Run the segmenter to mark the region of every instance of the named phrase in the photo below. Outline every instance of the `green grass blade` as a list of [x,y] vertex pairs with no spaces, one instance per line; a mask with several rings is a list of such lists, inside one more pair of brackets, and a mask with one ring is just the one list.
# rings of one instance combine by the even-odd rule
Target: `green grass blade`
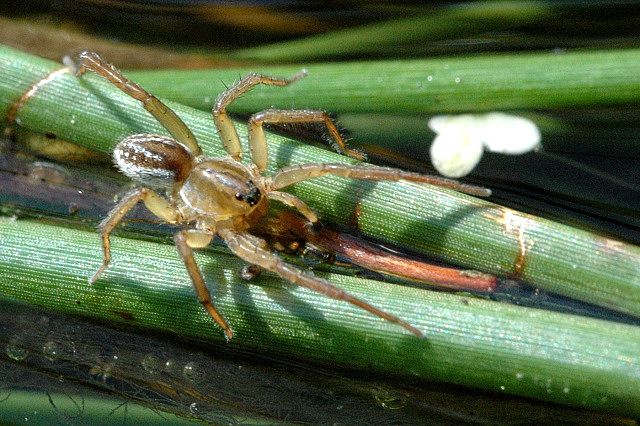
[[242,69],[137,71],[128,73],[130,77],[157,95],[201,109],[210,110],[217,95],[239,78],[249,72],[259,72],[282,76],[290,76],[304,67],[309,71],[308,77],[286,88],[258,87],[234,103],[230,109],[241,113],[251,113],[273,106],[284,108],[320,108],[336,113],[379,113],[402,114],[417,113],[434,114],[479,111],[620,105],[640,101],[640,49],[552,53],[518,53],[485,55],[451,58],[322,63],[285,66],[257,66]]
[[[387,182],[373,183],[328,177],[307,181],[296,186],[291,190],[319,211],[324,220],[340,224],[354,223],[363,234],[419,252],[433,254],[452,263],[498,275],[516,276],[547,290],[633,315],[640,315],[640,248],[550,221],[527,215],[458,193],[425,186]],[[133,133],[163,131],[150,115],[135,101],[95,75],[86,75],[81,81],[69,74],[62,74],[42,87],[19,111],[18,119],[25,128],[43,133],[51,132],[62,138],[102,152],[110,152],[117,141]],[[32,84],[60,65],[5,48],[0,50],[0,113],[5,112]],[[271,171],[291,163],[330,162],[350,161],[339,155],[278,136],[269,135]],[[224,155],[209,114],[174,103],[169,103],[188,124],[209,155]],[[245,130],[241,129],[241,137],[246,138]]]
[[312,61],[327,57],[332,58],[348,55],[374,53],[384,46],[396,46],[404,44],[419,43],[451,37],[459,38],[471,34],[509,28],[521,24],[534,22],[552,14],[553,8],[548,4],[540,2],[482,1],[469,4],[457,4],[432,13],[335,31],[300,39],[240,50],[229,55],[234,59],[265,61]]
[[[233,256],[217,252],[196,255],[219,307],[235,328],[236,336],[230,345],[239,347],[379,373],[423,379],[434,379],[501,392],[636,416],[640,414],[640,327],[516,306],[333,274],[325,276],[346,290],[402,317],[424,330],[428,338],[421,340],[405,333],[401,329],[348,304],[335,302],[305,289],[282,284],[280,280],[268,275],[248,284],[237,277],[241,262]],[[93,233],[20,220],[2,219],[0,223],[0,292],[6,296],[62,312],[169,332],[205,341],[223,342],[222,334],[198,303],[181,260],[173,246],[113,237],[114,260],[104,277],[91,287],[86,280],[100,263],[101,255],[98,236]]]

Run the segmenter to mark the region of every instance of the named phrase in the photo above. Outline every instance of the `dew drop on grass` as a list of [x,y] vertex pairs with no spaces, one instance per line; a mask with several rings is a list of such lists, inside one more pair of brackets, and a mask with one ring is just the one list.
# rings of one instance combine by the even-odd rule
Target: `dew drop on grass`
[[46,341],[43,346],[42,351],[44,355],[49,361],[53,361],[57,359],[59,354],[59,349],[57,344],[53,341]]
[[12,338],[7,344],[5,350],[6,355],[11,359],[15,361],[21,361],[25,359],[28,353],[26,349],[20,343],[17,338]]
[[141,365],[144,370],[149,374],[154,375],[159,373],[160,367],[160,362],[158,358],[152,355],[148,354],[141,361]]

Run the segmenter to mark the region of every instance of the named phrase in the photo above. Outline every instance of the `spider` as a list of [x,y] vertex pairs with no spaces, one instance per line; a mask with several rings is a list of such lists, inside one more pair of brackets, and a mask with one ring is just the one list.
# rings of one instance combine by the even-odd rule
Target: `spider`
[[223,331],[228,342],[233,336],[232,328],[214,305],[202,274],[195,261],[192,249],[207,247],[217,234],[230,250],[244,261],[275,273],[289,281],[340,301],[345,301],[404,328],[419,337],[424,337],[422,332],[408,323],[346,292],[327,281],[284,261],[270,249],[266,241],[251,234],[251,230],[268,212],[270,201],[276,201],[297,210],[312,224],[319,222],[316,213],[301,199],[280,190],[294,183],[328,174],[366,180],[403,180],[437,185],[477,195],[489,195],[487,190],[447,179],[388,168],[334,163],[307,164],[284,167],[271,176],[262,176],[268,162],[267,145],[263,128],[264,123],[324,122],[338,150],[356,158],[358,153],[347,148],[331,118],[323,111],[270,109],[254,114],[248,123],[251,164],[241,163],[241,144],[236,130],[226,111],[228,105],[256,85],[286,86],[307,74],[303,70],[289,79],[250,74],[219,95],[212,110],[213,119],[228,156],[221,158],[205,157],[192,132],[176,114],[158,99],[121,74],[119,70],[102,59],[97,53],[84,51],[76,59],[76,74],[78,78],[89,69],[108,80],[128,95],[142,102],[144,106],[173,137],[155,134],[137,134],[126,137],[115,146],[112,156],[116,165],[126,176],[143,185],[126,194],[99,224],[103,251],[103,263],[88,282],[94,283],[106,269],[111,260],[110,235],[129,210],[142,200],[148,210],[166,223],[187,225],[174,235],[174,241],[194,287],[198,300]]

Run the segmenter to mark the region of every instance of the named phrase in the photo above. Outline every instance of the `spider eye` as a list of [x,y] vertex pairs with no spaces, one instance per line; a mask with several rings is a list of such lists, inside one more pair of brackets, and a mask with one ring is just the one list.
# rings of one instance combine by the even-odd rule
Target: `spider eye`
[[246,192],[237,192],[234,197],[239,201],[243,201],[253,207],[261,200],[262,196],[260,191],[251,180],[248,183],[248,188]]

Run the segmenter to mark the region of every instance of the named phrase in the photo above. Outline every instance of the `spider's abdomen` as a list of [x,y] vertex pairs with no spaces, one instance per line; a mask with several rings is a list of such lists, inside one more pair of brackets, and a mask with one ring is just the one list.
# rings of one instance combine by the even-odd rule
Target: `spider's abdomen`
[[125,138],[117,144],[113,152],[113,158],[116,165],[124,174],[143,185],[155,188],[172,188],[175,183],[184,181],[193,167],[193,156],[185,147],[169,137],[150,134],[136,134]]

